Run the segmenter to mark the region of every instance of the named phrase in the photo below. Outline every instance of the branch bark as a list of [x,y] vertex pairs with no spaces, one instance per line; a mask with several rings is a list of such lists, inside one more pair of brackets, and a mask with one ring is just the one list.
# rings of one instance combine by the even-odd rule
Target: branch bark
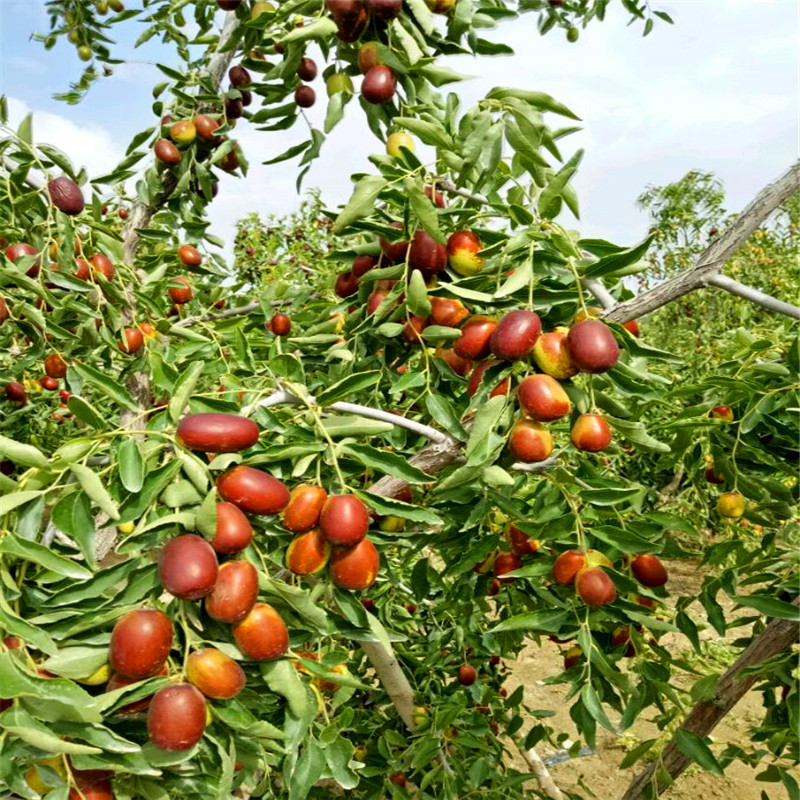
[[535,749],[527,749],[519,737],[515,735],[511,737],[517,747],[519,752],[523,759],[536,777],[543,791],[553,800],[563,800],[563,794],[553,780],[546,766],[538,754]]
[[719,288],[746,299],[771,311],[800,320],[800,308],[773,297],[755,288],[748,286],[720,273],[711,276],[708,281],[709,285]]
[[[763,189],[735,220],[701,255],[695,266],[656,287],[622,303],[616,304],[601,315],[606,319],[622,323],[645,315],[695,290],[712,284],[754,301],[757,291],[727,279],[713,283],[712,278],[718,274],[726,262],[746,241],[749,237],[767,218],[775,210],[791,196],[800,190],[800,164],[795,164],[774,182]],[[758,292],[761,297],[760,304],[780,313],[800,318],[800,309]]]
[[[755,674],[740,678],[739,674],[743,668],[754,666],[778,654],[796,642],[798,635],[798,620],[773,619],[759,636],[755,637],[733,665],[721,676],[714,696],[711,700],[701,701],[694,707],[678,730],[689,731],[701,737],[707,736],[759,679]],[[621,800],[638,800],[643,797],[657,797],[690,765],[690,759],[679,749],[673,737],[658,761],[651,764],[631,782]],[[793,601],[794,606],[800,604],[800,596]]]

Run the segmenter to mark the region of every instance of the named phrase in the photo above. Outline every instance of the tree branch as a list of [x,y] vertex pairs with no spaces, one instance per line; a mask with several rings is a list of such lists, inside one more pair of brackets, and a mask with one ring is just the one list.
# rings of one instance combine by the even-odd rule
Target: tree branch
[[584,278],[582,281],[583,285],[600,303],[603,309],[609,309],[615,306],[617,302],[601,281],[595,278]]
[[[707,736],[721,720],[752,687],[759,677],[754,673],[740,679],[739,673],[745,668],[759,664],[781,652],[796,642],[798,634],[798,620],[772,619],[760,635],[755,637],[736,661],[720,678],[713,699],[698,702],[678,729],[691,732],[701,737]],[[673,737],[658,760],[650,765],[631,782],[621,800],[639,800],[642,796],[657,797],[690,765],[690,759],[681,751]],[[800,596],[793,601],[794,606],[800,604]]]
[[712,275],[708,280],[709,284],[746,299],[771,311],[800,320],[800,307],[794,306],[771,296],[759,290],[741,283],[721,273]]
[[[611,321],[624,322],[640,317],[657,309],[692,291],[709,285],[727,261],[746,241],[753,232],[765,221],[767,217],[793,194],[800,191],[800,164],[795,164],[774,182],[763,189],[735,220],[701,255],[695,266],[634,298],[615,305],[601,316]],[[763,294],[760,304],[773,310],[795,317],[800,316],[800,310]],[[734,283],[737,289],[741,285],[727,279],[715,285],[754,301],[755,291],[746,287],[734,292]],[[744,293],[745,288],[749,290],[749,294]]]
[[563,795],[558,787],[553,780],[546,766],[534,748],[527,749],[519,736],[515,735],[511,737],[517,747],[519,752],[523,759],[536,777],[543,791],[553,800],[563,800]]

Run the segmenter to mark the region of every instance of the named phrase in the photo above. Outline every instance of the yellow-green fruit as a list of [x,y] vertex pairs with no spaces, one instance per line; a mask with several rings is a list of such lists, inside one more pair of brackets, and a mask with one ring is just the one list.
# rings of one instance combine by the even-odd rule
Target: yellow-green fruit
[[269,2],[255,2],[251,10],[251,18],[254,19],[258,18],[262,13],[270,13],[275,10],[275,6]]
[[568,42],[573,43],[577,42],[580,34],[579,29],[575,27],[570,27],[567,32],[567,38]]
[[97,14],[104,15],[108,12],[108,2],[105,0],[99,0],[96,5]]
[[424,730],[430,726],[430,715],[428,709],[422,706],[418,706],[413,709],[412,716],[412,720],[414,725],[417,730]]
[[121,13],[125,9],[123,2],[120,0],[108,0],[108,5],[113,11],[117,13]]
[[367,754],[367,748],[363,745],[357,745],[353,755],[353,759],[360,762],[364,762]]
[[86,678],[78,679],[78,682],[87,685],[93,686],[103,684],[107,682],[111,675],[110,665],[105,663]]
[[738,519],[744,514],[746,506],[745,498],[740,492],[727,492],[720,495],[716,508],[719,514],[724,517],[732,519]]
[[386,532],[399,532],[405,530],[405,520],[402,518],[394,516],[387,516],[380,520],[379,526],[380,530]]
[[455,8],[455,0],[425,0],[429,8],[433,13],[447,15]]
[[79,30],[72,28],[68,34],[68,39],[72,44],[77,44],[80,38]]
[[119,533],[126,535],[132,533],[135,527],[134,522],[130,521],[121,524],[117,526]]
[[192,120],[182,120],[173,124],[170,129],[170,137],[176,144],[187,145],[191,144],[195,140],[197,133],[196,126]]
[[39,761],[36,765],[30,766],[25,774],[25,779],[30,788],[38,794],[43,795],[47,794],[57,784],[53,783],[46,783],[38,769],[37,765],[48,767],[62,777],[65,775],[63,760],[59,755]]
[[340,93],[353,94],[353,85],[350,76],[344,72],[337,72],[330,75],[326,81],[326,88],[328,96],[331,97],[336,94]]
[[386,150],[387,154],[393,157],[398,157],[401,153],[400,149],[402,146],[413,153],[415,150],[414,140],[408,133],[401,131],[390,133],[387,139],[386,144]]
[[83,45],[78,48],[78,56],[82,61],[86,62],[91,60],[93,54],[91,48],[87,45]]

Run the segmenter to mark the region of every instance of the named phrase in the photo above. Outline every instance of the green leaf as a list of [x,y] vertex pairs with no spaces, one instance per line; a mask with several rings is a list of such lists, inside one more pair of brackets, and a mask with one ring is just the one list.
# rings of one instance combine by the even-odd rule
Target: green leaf
[[505,397],[499,396],[490,399],[477,410],[465,449],[465,454],[471,464],[483,463],[493,450],[491,438],[504,415],[507,403]]
[[126,490],[132,493],[138,492],[142,487],[145,475],[145,465],[137,441],[133,436],[123,439],[118,450],[118,468],[120,480]]
[[352,374],[324,388],[315,398],[317,404],[324,407],[329,406],[338,401],[346,400],[365,391],[379,382],[381,377],[380,371],[374,370]]
[[682,753],[706,770],[720,777],[724,776],[724,771],[717,761],[704,739],[692,732],[680,727],[674,734],[675,743]]
[[270,690],[279,694],[286,698],[291,712],[295,717],[302,717],[305,713],[309,699],[308,691],[299,674],[290,660],[286,659],[282,659],[260,664],[261,674]]
[[460,441],[463,441],[468,437],[458,415],[455,410],[450,400],[440,395],[428,394],[425,400],[426,407],[433,420],[443,427],[451,436]]
[[326,765],[324,752],[314,739],[308,739],[296,764],[291,774],[291,779],[289,783],[288,800],[305,800],[311,788],[321,777]]
[[752,608],[769,617],[800,621],[800,606],[780,600],[774,597],[753,594],[745,596],[737,596],[734,598],[739,605]]
[[21,122],[17,130],[17,137],[24,142],[30,145],[33,144],[33,136],[32,127],[33,115],[32,113],[28,113]]
[[22,539],[9,531],[0,542],[0,553],[15,557],[35,563],[42,567],[55,573],[76,580],[86,580],[92,578],[92,573],[84,567],[73,560],[60,556],[49,548],[35,542]]
[[435,479],[421,470],[411,465],[403,455],[389,450],[382,450],[366,445],[346,444],[341,447],[342,454],[350,456],[369,469],[373,469],[390,476],[402,479],[412,484],[425,484],[430,483]]
[[624,420],[614,417],[608,417],[608,421],[613,428],[621,432],[625,437],[629,441],[640,449],[647,452],[667,453],[671,452],[670,446],[657,440],[648,434],[643,423],[639,421],[635,422]]
[[170,417],[174,423],[177,423],[181,416],[202,372],[205,367],[205,363],[202,359],[191,363],[187,369],[181,373],[173,389],[173,393],[168,406],[168,410]]
[[87,401],[79,395],[73,394],[68,400],[67,404],[70,411],[79,419],[97,430],[102,430],[106,428],[108,423],[96,409]]
[[368,175],[361,178],[356,185],[353,194],[345,207],[336,218],[332,229],[333,233],[340,233],[354,222],[370,214],[374,209],[377,198],[386,185],[386,181],[382,176]]
[[73,364],[73,368],[84,382],[92,384],[101,392],[124,408],[133,411],[139,411],[138,406],[128,392],[117,382],[98,370],[85,364]]
[[435,147],[439,147],[451,151],[456,149],[453,139],[441,123],[423,120],[412,117],[394,117],[394,123],[398,126],[404,128],[414,134],[425,144]]
[[373,436],[388,433],[395,427],[390,423],[354,415],[343,415],[334,417],[327,417],[322,420],[323,426],[331,437],[336,438],[347,436]]
[[13,635],[30,644],[37,649],[49,655],[54,654],[57,650],[55,643],[48,633],[16,615],[9,605],[2,591],[2,585],[0,582],[0,627],[6,635]]
[[18,464],[45,469],[47,469],[50,465],[49,459],[39,450],[35,447],[4,436],[0,436],[0,457],[5,457]]
[[103,753],[100,748],[80,744],[66,740],[50,731],[47,727],[36,720],[19,706],[13,706],[0,715],[0,726],[6,732],[33,746],[50,754],[94,754]]
[[78,646],[60,649],[58,653],[48,658],[41,664],[41,668],[56,675],[73,680],[81,679],[91,675],[108,661],[108,647],[96,647]]
[[422,317],[427,317],[431,311],[431,304],[427,294],[427,287],[423,276],[420,270],[416,269],[412,271],[409,281],[406,302],[407,307],[412,314]]
[[512,274],[508,277],[500,287],[494,294],[494,297],[499,299],[510,295],[523,288],[527,288],[533,278],[533,264],[531,259],[528,259],[523,265],[516,267]]
[[586,277],[593,277],[597,278],[605,276],[636,263],[644,257],[649,249],[653,238],[653,234],[638,245],[632,248],[611,253],[602,257],[592,264],[584,268],[583,272]]
[[299,28],[295,28],[282,38],[283,43],[307,41],[309,39],[318,39],[322,41],[329,39],[336,33],[337,29],[336,23],[329,17],[325,16],[308,25]]
[[442,524],[440,517],[432,510],[409,504],[396,499],[379,496],[368,492],[356,491],[355,494],[378,513],[383,516],[396,516],[416,522],[431,524]]
[[556,633],[569,618],[569,613],[564,610],[547,610],[545,611],[536,611],[519,614],[508,618],[495,625],[490,631],[494,632],[511,631],[515,630],[540,631],[547,633]]
[[572,157],[550,180],[538,198],[538,207],[540,215],[544,217],[551,218],[555,216],[553,201],[557,198],[561,197],[569,181],[576,171],[583,156],[583,150],[578,150]]
[[[413,213],[427,233],[438,243],[444,245],[446,240],[440,228],[435,204],[425,194],[417,181],[407,177],[404,183],[405,190]],[[428,314],[420,314],[425,317]]]
[[52,511],[52,521],[55,526],[78,543],[87,562],[93,569],[95,565],[95,526],[88,497],[83,491],[76,491],[67,495],[57,502]]
[[603,727],[614,734],[616,730],[604,712],[602,705],[593,686],[587,683],[583,685],[581,692],[581,697],[586,708],[594,719]]
[[501,100],[511,98],[520,100],[542,111],[548,111],[577,120],[581,119],[562,104],[549,95],[541,92],[531,91],[520,89],[499,87],[495,87],[486,95],[487,99]]
[[45,492],[32,490],[14,492],[0,497],[0,517],[5,515],[10,511],[42,495]]
[[92,501],[96,503],[98,507],[112,519],[117,519],[119,516],[119,510],[117,505],[103,485],[99,477],[92,469],[81,464],[71,464],[70,469],[77,479],[83,489]]

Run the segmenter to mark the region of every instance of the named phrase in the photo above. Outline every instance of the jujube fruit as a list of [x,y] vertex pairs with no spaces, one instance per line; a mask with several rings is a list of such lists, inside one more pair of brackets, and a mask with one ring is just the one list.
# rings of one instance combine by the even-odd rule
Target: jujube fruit
[[163,163],[169,165],[175,165],[181,163],[182,156],[175,144],[167,139],[162,138],[157,141],[154,147],[154,153],[156,158]]
[[369,514],[366,506],[356,495],[334,495],[327,498],[323,504],[319,519],[319,526],[328,541],[334,546],[353,546],[362,540],[366,536],[369,526]]
[[566,651],[563,658],[564,670],[569,670],[579,662],[582,656],[582,651],[578,646],[573,646]]
[[[497,365],[497,361],[488,359],[475,366],[468,381],[467,388],[467,395],[472,398],[478,391],[482,385],[485,372],[489,367]],[[493,388],[489,394],[490,398],[501,395],[507,395],[510,389],[510,378],[507,377],[502,380]]]
[[539,541],[532,538],[526,533],[517,527],[512,523],[508,523],[505,529],[505,536],[512,549],[512,551],[518,555],[529,555],[537,552],[540,546]]
[[285,508],[289,501],[289,491],[283,483],[267,473],[247,466],[238,465],[218,478],[217,483],[218,490],[223,499],[233,503],[245,512],[262,515],[276,514]]
[[523,419],[513,425],[510,433],[508,442],[509,450],[516,459],[525,463],[532,463],[546,460],[551,455],[553,448],[552,437],[548,430],[539,423]]
[[231,85],[232,85],[238,88],[249,86],[252,82],[252,81],[249,71],[241,65],[235,65],[228,70],[228,75]]
[[218,563],[214,550],[204,538],[195,534],[186,534],[171,539],[164,547],[159,560],[158,575],[163,588],[176,597],[187,600],[196,600],[206,596],[211,592],[217,579]]
[[402,0],[367,0],[367,6],[371,14],[374,18],[385,22],[396,18],[402,10]]
[[408,265],[410,270],[419,269],[427,277],[441,272],[447,265],[447,251],[445,246],[438,243],[426,231],[417,231],[411,242],[408,253]]
[[746,504],[744,496],[738,492],[726,492],[721,494],[718,499],[716,507],[717,511],[721,516],[734,519],[739,518],[743,515],[746,509]]
[[276,336],[286,336],[290,333],[291,327],[291,319],[285,314],[280,313],[273,315],[269,322],[269,330]]
[[482,270],[486,261],[478,255],[483,246],[476,234],[469,230],[459,230],[450,235],[446,248],[449,266],[456,273],[463,276],[470,276],[476,274]]
[[477,671],[474,666],[467,664],[462,664],[458,669],[458,681],[463,686],[471,686],[477,681]]
[[595,607],[611,603],[617,598],[616,588],[611,578],[599,567],[589,567],[580,571],[575,578],[575,588],[578,595],[585,604],[591,607]]
[[359,280],[349,269],[337,276],[334,288],[335,293],[342,298],[347,298],[358,292],[359,286]]
[[113,279],[115,272],[112,261],[105,255],[101,253],[95,253],[90,259],[91,266],[95,272],[101,274],[106,280],[110,281]]
[[302,57],[296,73],[300,79],[304,81],[310,81],[314,80],[317,74],[317,66],[315,61],[308,57]]
[[357,255],[354,259],[351,266],[351,272],[355,277],[360,278],[369,271],[378,265],[379,259],[369,255]]
[[198,266],[202,264],[203,258],[199,250],[193,246],[188,244],[184,244],[179,247],[177,252],[178,258],[185,266]]
[[587,452],[598,452],[606,449],[612,441],[612,433],[607,423],[602,415],[595,413],[587,413],[579,416],[571,429],[571,441],[577,449]]
[[525,413],[532,419],[539,422],[551,422],[562,418],[570,413],[571,405],[568,395],[555,379],[545,374],[528,375],[518,386],[517,392],[520,405]]
[[429,316],[429,322],[434,325],[438,325],[448,327],[456,327],[469,316],[469,311],[460,300],[456,299],[435,297],[430,297],[431,309]]
[[141,331],[137,328],[127,328],[123,330],[122,339],[118,341],[118,347],[122,352],[130,354],[138,352],[144,345],[144,337]]
[[24,404],[27,402],[27,390],[23,384],[15,381],[7,383],[4,390],[8,400],[15,403]]
[[291,490],[289,502],[283,513],[283,526],[295,533],[304,533],[309,531],[317,525],[324,504],[327,498],[327,492],[321,487],[309,484],[300,484]]
[[205,696],[212,699],[230,699],[239,694],[246,684],[246,677],[240,665],[233,659],[216,649],[211,647],[190,653],[186,663],[186,674],[188,681],[198,689]]
[[204,600],[205,611],[211,618],[224,623],[234,623],[244,618],[255,605],[258,595],[258,574],[253,564],[245,560],[224,562],[219,569],[216,583],[210,594]]
[[512,581],[516,579],[504,577],[507,573],[517,570],[523,566],[521,559],[518,554],[511,552],[499,552],[494,560],[493,567],[493,574],[498,580],[507,581]]
[[109,651],[109,664],[114,672],[126,677],[139,680],[156,675],[164,666],[172,646],[173,632],[172,622],[166,614],[156,609],[139,609],[127,613],[117,621],[112,632]]
[[578,572],[586,566],[586,556],[584,552],[577,550],[569,550],[559,555],[556,559],[553,566],[552,571],[553,576],[557,583],[564,585],[573,583]]
[[183,120],[174,123],[170,128],[170,137],[176,144],[189,145],[195,140],[197,133],[195,125],[192,120]]
[[324,568],[328,563],[331,552],[331,546],[319,529],[313,529],[296,537],[288,546],[285,560],[286,566],[292,573],[303,576],[314,574]]
[[379,51],[377,41],[362,43],[358,53],[358,61],[359,69],[362,75],[366,75],[370,69],[380,63],[379,56]]
[[213,453],[238,452],[253,446],[259,439],[259,429],[255,422],[248,418],[233,414],[212,412],[187,415],[181,419],[177,427],[176,436],[179,443],[188,449]]
[[47,186],[48,193],[51,201],[54,206],[64,213],[71,216],[77,215],[83,211],[85,204],[83,195],[77,184],[72,180],[65,176],[61,176],[50,181]]
[[[379,243],[382,251],[388,260],[392,263],[399,263],[406,261],[406,255],[409,245],[409,241],[400,241],[390,242],[386,239],[380,236]],[[389,227],[395,228],[400,230],[404,229],[403,223],[398,221],[394,221],[389,224]]]
[[149,707],[147,719],[147,728],[150,741],[161,750],[177,751],[190,749],[202,738],[206,723],[206,703],[200,691],[187,682],[164,687],[156,692]]
[[48,377],[56,379],[61,379],[65,377],[67,372],[67,363],[60,354],[53,353],[47,356],[44,362],[45,372]]
[[315,104],[316,96],[314,89],[310,86],[306,85],[301,85],[294,91],[294,99],[296,104],[301,108],[310,108]]
[[370,104],[383,104],[390,101],[395,93],[396,78],[393,70],[385,65],[379,64],[370,68],[364,77],[361,88],[362,97]]
[[386,144],[386,153],[392,157],[397,157],[401,155],[401,148],[405,148],[413,153],[415,150],[414,140],[409,134],[404,131],[394,131],[387,137]]
[[498,358],[511,361],[520,360],[530,354],[541,332],[541,320],[535,312],[519,309],[510,312],[502,317],[491,335],[490,346],[492,353]]
[[257,660],[266,660],[278,658],[285,654],[289,647],[289,637],[287,628],[281,616],[272,606],[262,603],[257,603],[245,617],[233,625],[232,631],[235,642],[241,651],[250,658]]
[[728,405],[716,405],[710,410],[709,415],[711,419],[718,419],[729,423],[734,421],[734,413],[732,408]]
[[182,304],[189,302],[192,297],[192,289],[187,279],[183,277],[177,277],[171,282],[179,284],[181,286],[170,286],[168,290],[169,296],[173,303]]
[[198,136],[206,142],[211,143],[216,143],[220,141],[219,137],[214,133],[220,126],[218,121],[206,115],[199,114],[194,117],[194,122]]
[[472,368],[472,361],[464,358],[455,353],[453,349],[439,348],[437,354],[455,373],[463,377],[467,375]]
[[568,328],[557,328],[553,331],[541,334],[533,347],[533,357],[536,364],[542,372],[558,380],[566,380],[576,375],[579,371],[572,361],[567,344]]
[[490,338],[497,325],[495,321],[485,316],[477,315],[468,319],[463,325],[461,336],[454,342],[453,351],[462,358],[478,361],[487,357],[491,351],[490,344]]
[[[140,713],[146,710],[149,706],[152,700],[152,694],[141,699],[120,707],[114,711],[120,714],[131,714]],[[136,678],[130,678],[113,672],[106,686],[105,691],[110,692],[130,685],[138,682],[142,679]],[[166,676],[169,672],[165,664],[156,674],[150,677]]]
[[634,575],[639,582],[644,586],[652,588],[664,585],[668,579],[668,574],[664,565],[657,556],[650,554],[642,554],[635,557],[631,563],[631,568]]
[[338,547],[334,549],[330,562],[330,574],[333,581],[338,587],[352,591],[359,591],[369,588],[376,580],[379,567],[379,554],[370,540],[365,538],[352,547]]
[[421,335],[427,324],[427,318],[415,315],[408,318],[402,329],[402,334],[405,341],[410,344],[422,344],[423,340]]
[[567,344],[572,361],[581,371],[589,373],[602,373],[612,368],[616,363],[619,357],[619,347],[610,328],[600,321],[593,319],[587,319],[571,327],[567,338]]
[[241,552],[249,545],[253,538],[252,528],[246,515],[234,504],[227,502],[217,502],[216,507],[216,522],[215,535],[211,542],[212,547],[217,553],[229,555]]

